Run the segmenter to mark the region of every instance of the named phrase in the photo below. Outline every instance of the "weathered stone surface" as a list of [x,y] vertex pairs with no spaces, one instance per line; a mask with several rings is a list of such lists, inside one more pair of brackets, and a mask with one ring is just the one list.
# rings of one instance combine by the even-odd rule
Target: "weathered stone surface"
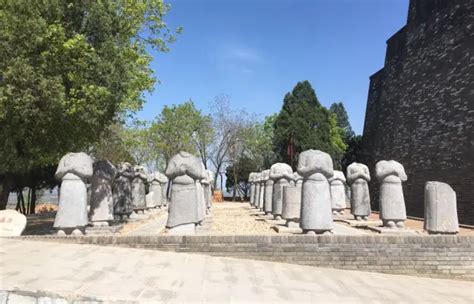
[[337,215],[341,213],[346,207],[346,197],[345,193],[346,189],[345,184],[346,180],[344,175],[342,171],[335,170],[333,177],[329,178],[331,197],[332,206],[333,214]]
[[201,182],[203,186],[205,201],[205,205],[206,213],[209,214],[211,209],[212,203],[212,184],[214,180],[214,174],[213,172],[209,170],[205,170],[205,177]]
[[104,222],[104,224],[114,219],[113,210],[113,205],[114,205],[112,188],[117,171],[114,165],[110,162],[106,160],[102,160],[93,163],[93,175],[91,179],[91,190],[90,213],[90,222]]
[[403,167],[401,164],[393,160],[387,161],[383,160],[376,163],[376,176],[380,184],[380,218],[383,222],[383,226],[390,228],[403,228],[406,217],[406,211],[403,193],[402,182],[407,180],[407,176]]
[[155,173],[150,174],[148,179],[149,187],[149,192],[146,196],[146,207],[149,208],[153,208],[160,207],[163,205],[162,200],[162,182],[161,180],[162,174],[158,172],[153,172]]
[[283,207],[283,187],[288,186],[293,179],[293,170],[288,164],[284,163],[276,163],[271,166],[270,173],[270,177],[274,182],[273,186],[272,201],[272,213],[276,219],[281,219]]
[[[460,223],[474,225],[474,162],[472,144],[474,142],[473,119],[474,81],[472,44],[474,15],[474,2],[470,0],[441,1],[410,0],[407,24],[388,39],[384,67],[370,77],[370,84],[367,102],[362,144],[362,161],[372,169],[379,159],[395,159],[402,163],[407,169],[410,179],[403,184],[407,211],[408,215],[422,217],[424,213],[423,200],[425,182],[431,180],[439,180],[449,184],[456,190]],[[372,199],[377,206],[379,186],[375,180],[370,185]]]
[[146,209],[146,193],[145,184],[148,178],[143,167],[141,166],[134,166],[134,170],[135,174],[132,183],[132,205],[133,209]]
[[119,164],[118,167],[117,175],[114,182],[113,187],[114,213],[115,215],[128,217],[132,212],[132,179],[134,178],[135,174],[133,167],[130,163],[125,162]]
[[249,174],[249,177],[250,189],[249,193],[250,205],[253,206],[255,205],[255,199],[256,185],[255,180],[257,173],[255,172],[253,172]]
[[159,173],[159,181],[161,185],[161,206],[158,207],[163,207],[167,206],[168,202],[167,192],[168,190],[168,183],[169,181],[166,175],[162,173]]
[[299,154],[299,158],[297,171],[303,178],[300,226],[305,233],[311,232],[320,233],[332,230],[334,226],[331,209],[331,200],[329,183],[327,179],[333,175],[333,164],[330,155],[324,152],[317,150],[307,150]]
[[301,211],[301,190],[295,186],[289,185],[283,188],[283,199],[282,218],[287,221],[287,226],[291,222],[299,222],[299,219]]
[[171,202],[170,202],[168,219],[166,227],[171,228],[186,224],[196,224],[203,220],[204,216],[203,210],[200,210],[201,206],[199,203],[199,191],[202,195],[202,189],[198,189],[199,182],[204,176],[204,172],[202,168],[200,160],[196,157],[189,153],[182,151],[171,158],[169,162],[165,173],[172,183],[171,192]]
[[261,172],[260,187],[260,193],[259,206],[258,206],[261,211],[264,211],[265,203],[265,199],[267,196],[266,189],[266,185],[270,178],[270,170],[265,170]]
[[87,189],[86,185],[87,179],[91,177],[93,173],[92,159],[86,154],[82,153],[69,153],[62,157],[60,161],[55,175],[58,180],[61,180],[61,184],[58,209],[54,223],[54,227],[59,228],[67,228],[82,227],[86,226],[88,222],[87,209]]
[[456,192],[448,184],[440,182],[431,181],[426,183],[425,188],[425,203],[424,229],[433,234],[453,234],[459,232],[459,228],[457,212],[457,201]]
[[260,182],[261,178],[261,172],[257,172],[254,178],[255,188],[254,196],[253,201],[253,207],[258,208],[259,201],[260,197],[261,186]]
[[269,178],[265,183],[264,189],[265,194],[264,201],[264,206],[263,210],[265,213],[266,214],[271,214],[272,212],[272,206],[273,202],[272,201],[273,191],[273,187],[274,183],[272,179]]
[[20,236],[24,230],[26,226],[27,222],[26,216],[14,210],[0,210],[0,236]]
[[368,185],[368,181],[370,181],[370,175],[369,170],[367,166],[363,164],[355,162],[348,166],[347,171],[347,180],[351,188],[351,212],[358,221],[362,219],[367,220],[371,213],[370,197]]

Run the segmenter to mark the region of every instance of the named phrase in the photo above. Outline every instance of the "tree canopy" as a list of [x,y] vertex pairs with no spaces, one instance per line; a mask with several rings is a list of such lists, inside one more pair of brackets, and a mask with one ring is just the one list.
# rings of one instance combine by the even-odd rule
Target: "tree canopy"
[[[151,57],[148,52],[150,47],[160,51],[167,51],[167,45],[174,39],[162,18],[169,8],[162,0],[152,0],[143,2],[127,1],[52,1],[0,0],[0,141],[4,147],[0,151],[0,181],[4,194],[8,189],[14,176],[24,176],[41,168],[54,165],[65,152],[86,150],[97,141],[109,126],[132,111],[140,109],[144,101],[143,92],[152,89],[155,81],[150,65]],[[3,194],[0,200],[0,208],[4,208],[5,199]]]

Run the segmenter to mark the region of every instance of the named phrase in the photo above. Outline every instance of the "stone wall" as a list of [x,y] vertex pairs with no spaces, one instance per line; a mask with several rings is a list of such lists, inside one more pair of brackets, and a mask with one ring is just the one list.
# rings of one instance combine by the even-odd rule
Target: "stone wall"
[[[376,161],[394,159],[403,164],[409,179],[404,185],[407,210],[409,215],[423,217],[424,211],[424,184],[428,181],[439,181],[449,183],[457,193],[459,222],[474,225],[474,47],[474,2],[465,0],[450,1],[428,0],[410,0],[408,23],[387,41],[387,47],[385,64],[383,68],[370,77],[370,83],[363,136],[363,160],[369,167],[374,178]],[[378,208],[378,189],[380,185],[373,181],[370,185],[374,210]]]
[[231,236],[218,235],[214,236],[107,236],[25,237],[21,239],[51,241],[151,249],[169,251],[204,254],[218,256],[271,261],[322,267],[400,274],[467,280],[474,280],[474,236],[456,236],[452,235],[438,236],[381,236],[377,235],[357,236],[319,236],[293,235],[261,235]]

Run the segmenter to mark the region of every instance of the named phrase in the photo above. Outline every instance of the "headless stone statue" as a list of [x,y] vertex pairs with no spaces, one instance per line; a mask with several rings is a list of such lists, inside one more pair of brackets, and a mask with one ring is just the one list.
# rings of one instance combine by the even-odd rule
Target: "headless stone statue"
[[455,234],[459,232],[459,228],[457,212],[456,192],[447,184],[440,182],[430,181],[425,184],[424,201],[424,208],[425,212],[424,221],[424,229],[428,231],[429,234]]
[[293,173],[293,178],[289,186],[285,186],[283,190],[283,201],[282,218],[286,220],[286,225],[289,227],[299,228],[299,221],[301,210],[301,192],[303,179],[301,175],[296,172]]
[[249,174],[249,182],[250,186],[249,197],[250,202],[249,202],[251,206],[254,206],[255,202],[254,200],[255,198],[256,187],[255,180],[257,173],[255,172],[253,172]]
[[278,220],[282,218],[283,202],[283,187],[289,186],[293,178],[293,171],[291,167],[287,164],[283,163],[276,163],[271,166],[270,171],[270,177],[274,182],[273,186],[272,203],[272,213],[275,219]]
[[114,182],[113,187],[114,214],[122,219],[127,219],[133,211],[132,206],[132,180],[135,175],[132,165],[129,163],[126,162],[118,164],[118,168],[117,175]]
[[160,208],[162,207],[166,207],[168,203],[167,191],[168,189],[168,178],[163,173],[159,173],[159,180],[161,187],[161,198],[159,206]]
[[109,221],[113,221],[114,217],[113,212],[113,196],[112,187],[117,171],[114,165],[110,162],[106,160],[102,160],[94,163],[93,166],[93,175],[91,181],[91,191],[90,214],[90,220],[94,226],[109,226]]
[[370,181],[370,175],[369,170],[367,166],[363,164],[355,162],[348,166],[347,171],[347,180],[351,187],[351,212],[354,216],[356,220],[367,220],[371,213],[370,197],[368,185],[367,181]]
[[269,176],[270,170],[264,170],[263,172],[262,170],[260,184],[261,189],[259,203],[259,209],[262,211],[264,211],[265,201],[266,195],[267,197],[266,190],[266,184],[269,179]]
[[134,166],[135,175],[132,181],[132,206],[135,212],[143,212],[147,208],[146,203],[146,191],[145,184],[148,178],[143,167],[141,166]]
[[376,163],[376,176],[380,184],[380,216],[384,227],[393,228],[397,227],[402,229],[404,226],[404,222],[406,219],[406,211],[402,185],[402,181],[407,181],[407,176],[403,166],[399,163],[393,160],[387,161],[383,160]]
[[162,203],[161,201],[162,199],[162,188],[160,180],[160,174],[159,172],[155,172],[151,174],[150,175],[148,180],[149,186],[149,192],[146,196],[146,204],[147,208],[152,208],[161,207]]
[[304,232],[309,234],[330,232],[334,228],[331,209],[331,199],[328,178],[333,176],[333,165],[331,157],[327,153],[317,150],[306,150],[299,155],[298,166],[298,173],[303,176],[302,195],[300,225]]
[[261,184],[260,185],[261,176],[261,172],[257,172],[254,179],[255,187],[254,199],[253,197],[254,202],[252,206],[255,208],[258,208],[258,206],[260,198]]
[[206,202],[206,213],[210,215],[212,203],[212,184],[214,180],[214,174],[212,171],[208,170],[205,171],[206,176],[205,180],[206,182],[206,186],[204,189],[205,196]]
[[343,215],[346,207],[345,183],[346,181],[345,177],[342,171],[335,170],[333,176],[329,179],[331,194],[331,198],[333,215]]
[[204,220],[204,211],[199,197],[202,193],[200,186],[200,180],[205,176],[199,159],[189,153],[182,151],[171,158],[169,162],[165,173],[172,183],[171,194],[171,199],[168,218],[166,226],[169,230],[169,234],[191,234],[195,233],[195,225]]
[[270,170],[266,170],[263,172],[267,172],[265,174],[267,178],[265,182],[264,189],[264,208],[263,210],[267,215],[272,213],[272,207],[273,201],[272,203],[273,189],[274,181],[268,177],[270,177]]
[[87,207],[87,187],[86,185],[87,179],[91,177],[93,173],[92,159],[86,153],[69,153],[62,157],[59,163],[55,176],[59,180],[61,180],[61,184],[58,209],[53,226],[58,229],[58,234],[62,235],[66,234],[66,230],[71,230],[72,234],[79,235],[83,234],[84,227],[88,224]]

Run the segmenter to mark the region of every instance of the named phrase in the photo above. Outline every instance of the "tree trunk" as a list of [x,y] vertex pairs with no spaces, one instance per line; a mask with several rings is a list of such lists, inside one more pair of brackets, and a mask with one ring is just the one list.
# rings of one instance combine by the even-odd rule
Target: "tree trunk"
[[29,214],[35,214],[35,210],[37,197],[36,194],[36,187],[32,187],[31,190],[30,200],[29,207]]
[[8,202],[8,198],[11,191],[12,186],[12,182],[6,177],[4,177],[0,182],[0,210],[5,210]]

